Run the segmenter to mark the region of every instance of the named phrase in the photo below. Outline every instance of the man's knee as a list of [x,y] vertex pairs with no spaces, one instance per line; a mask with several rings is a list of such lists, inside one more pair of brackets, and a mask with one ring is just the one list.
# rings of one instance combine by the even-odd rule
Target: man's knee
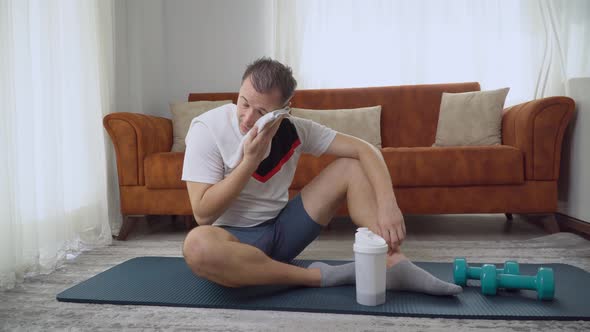
[[204,277],[206,276],[207,272],[214,264],[212,264],[216,256],[214,253],[215,235],[212,228],[215,226],[200,226],[193,229],[187,236],[183,245],[183,255],[187,264],[195,274]]
[[364,175],[360,161],[358,159],[350,158],[338,158],[332,163],[335,171],[340,175],[345,174],[347,178],[350,178],[351,176]]

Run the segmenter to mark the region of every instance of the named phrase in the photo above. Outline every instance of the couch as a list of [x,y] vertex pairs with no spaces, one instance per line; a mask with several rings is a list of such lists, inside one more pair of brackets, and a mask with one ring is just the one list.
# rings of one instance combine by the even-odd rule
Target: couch
[[[502,144],[493,146],[431,147],[435,140],[440,105],[443,92],[457,93],[481,90],[478,82],[462,83],[333,89],[297,90],[292,100],[292,107],[311,109],[352,108],[381,105],[381,125],[382,153],[391,174],[393,187],[402,212],[408,214],[505,213],[509,219],[512,213],[547,215],[550,230],[556,231],[555,213],[557,209],[557,184],[563,135],[574,110],[574,101],[567,97],[551,97],[531,101],[504,109],[502,117]],[[121,112],[108,114],[102,122],[111,138],[116,152],[117,166],[123,223],[118,239],[124,239],[133,226],[132,216],[159,215],[193,216],[186,185],[181,179],[184,152],[170,152],[173,138],[171,119],[142,114]],[[334,159],[329,156],[315,157],[303,154],[289,192],[292,197]],[[237,99],[237,93],[190,93],[188,101]],[[347,211],[344,205],[339,211],[339,215],[346,215]]]

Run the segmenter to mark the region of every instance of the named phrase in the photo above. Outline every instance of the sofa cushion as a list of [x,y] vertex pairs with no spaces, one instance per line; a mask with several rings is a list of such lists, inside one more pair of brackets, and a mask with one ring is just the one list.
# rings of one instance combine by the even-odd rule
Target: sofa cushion
[[[381,151],[390,171],[393,185],[397,187],[415,187],[488,185],[517,184],[524,184],[524,169],[522,152],[518,149],[510,146],[502,145],[498,146],[466,147],[425,147],[403,148],[386,148]],[[146,186],[150,189],[186,189],[186,184],[181,178],[184,157],[184,153],[178,152],[163,152],[149,155],[144,161]],[[317,157],[307,154],[303,154],[300,159],[296,173],[291,185],[291,189],[301,189],[308,183],[336,158],[328,155]]]
[[[374,105],[381,105],[381,133],[382,147],[428,147],[432,145],[435,139],[442,94],[443,92],[456,93],[481,90],[478,82],[458,83],[377,87],[357,88],[297,90],[292,100],[292,107],[311,109],[337,109],[367,107]],[[203,94],[197,100],[203,100],[212,96]]]
[[184,157],[184,152],[162,152],[151,154],[145,158],[144,163],[145,183],[148,189],[186,189],[186,183],[181,179]]
[[434,146],[464,146],[501,145],[501,133],[502,111],[509,88],[498,89],[498,90],[489,91],[458,93],[443,93],[441,103]]
[[[445,186],[456,186],[518,184],[524,183],[524,169],[522,152],[518,149],[510,146],[502,145],[498,146],[466,147],[424,147],[402,148],[385,148],[381,150],[392,178],[392,182],[395,187],[422,187]],[[293,181],[290,189],[301,189],[315,177],[330,163],[336,158],[332,156],[315,157],[304,154],[301,158]]]
[[326,126],[339,132],[353,136],[362,139],[381,149],[381,130],[380,126],[381,116],[381,105],[376,106],[350,109],[341,109],[319,110],[313,109],[291,108],[291,113],[293,116],[312,120]]
[[524,184],[524,165],[522,152],[518,149],[510,146],[500,145],[498,146],[459,147],[425,147],[403,148],[386,148],[382,152],[391,175],[394,186],[407,187],[422,186],[426,187],[435,186],[460,186],[481,185]]
[[171,151],[174,152],[183,152],[186,148],[185,141],[192,119],[210,110],[232,102],[231,100],[223,100],[221,101],[198,101],[192,102],[172,103],[170,106],[170,110],[172,114],[173,134],[173,145]]

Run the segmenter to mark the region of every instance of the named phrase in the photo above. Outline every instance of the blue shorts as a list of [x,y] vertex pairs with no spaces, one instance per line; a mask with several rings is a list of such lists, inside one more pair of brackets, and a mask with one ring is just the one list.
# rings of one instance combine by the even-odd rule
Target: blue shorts
[[314,221],[305,210],[302,201],[300,194],[290,200],[287,204],[281,211],[278,216],[254,227],[217,226],[226,230],[239,239],[240,243],[250,244],[260,249],[272,259],[287,263],[291,261],[313,241],[320,233],[322,226]]

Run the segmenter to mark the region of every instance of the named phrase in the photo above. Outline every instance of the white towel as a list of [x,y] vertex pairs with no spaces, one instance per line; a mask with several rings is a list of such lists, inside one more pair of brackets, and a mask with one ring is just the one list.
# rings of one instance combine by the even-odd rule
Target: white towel
[[[283,114],[289,114],[289,108],[287,108],[275,110],[276,111],[269,112],[257,120],[254,126],[258,128],[258,133],[260,133],[264,130],[267,125],[272,123]],[[243,156],[244,144],[245,141],[252,132],[251,128],[243,137],[238,148],[227,164],[230,169],[236,168]],[[265,159],[270,153],[271,149],[271,145],[270,143],[265,154]]]

